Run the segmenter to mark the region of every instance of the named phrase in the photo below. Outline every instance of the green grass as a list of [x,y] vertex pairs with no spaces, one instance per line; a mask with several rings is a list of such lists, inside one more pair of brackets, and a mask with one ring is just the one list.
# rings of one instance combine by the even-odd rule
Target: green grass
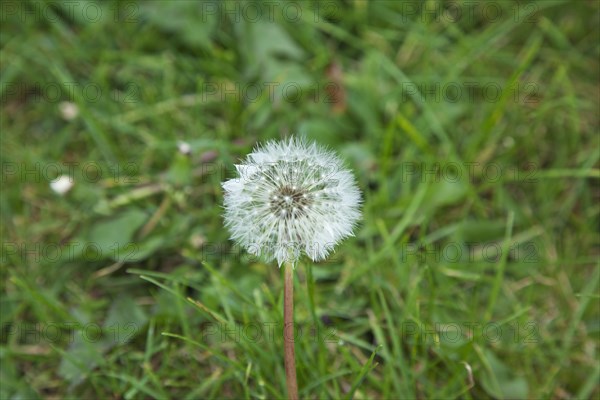
[[[232,176],[233,165],[259,142],[295,133],[313,139],[339,153],[355,173],[364,196],[363,218],[354,238],[344,241],[329,260],[312,266],[304,259],[296,270],[296,323],[303,329],[295,344],[301,398],[597,398],[599,394],[599,206],[599,6],[593,1],[492,2],[493,6],[459,3],[439,16],[447,3],[427,2],[427,11],[404,1],[327,1],[314,14],[315,3],[272,3],[273,21],[247,3],[227,2],[227,9],[185,1],[75,2],[72,6],[32,1],[2,2],[1,71],[2,231],[0,377],[0,398],[285,398],[282,337],[283,277],[278,267],[252,258],[231,243],[223,226],[221,182]],[[75,184],[63,197],[50,190],[49,182],[71,165]],[[80,113],[71,121],[60,114],[61,101],[73,102]],[[191,155],[178,153],[178,141],[190,143]]]

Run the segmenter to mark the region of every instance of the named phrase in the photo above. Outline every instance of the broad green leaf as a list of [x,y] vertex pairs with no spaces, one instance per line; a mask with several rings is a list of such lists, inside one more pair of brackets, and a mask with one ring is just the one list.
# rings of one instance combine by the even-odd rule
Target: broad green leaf
[[153,25],[160,28],[166,33],[173,34],[190,46],[207,49],[211,49],[211,38],[219,21],[219,17],[222,13],[219,9],[221,2],[211,1],[196,2],[192,1],[153,1],[140,3],[140,15],[147,19]]
[[528,398],[529,388],[525,377],[518,376],[491,351],[487,350],[483,352],[484,361],[490,369],[484,372],[480,380],[485,391],[490,395],[498,399],[523,399]]
[[128,296],[121,296],[115,300],[112,304],[107,317],[103,325],[106,340],[113,345],[119,345],[127,343],[129,341],[142,330],[147,321],[147,317],[143,310],[135,303],[134,299]]
[[93,245],[100,254],[102,258],[109,258],[118,259],[120,254],[130,249],[133,244],[133,235],[143,224],[148,219],[147,214],[137,209],[131,209],[113,218],[96,224],[91,230],[88,237],[90,245]]

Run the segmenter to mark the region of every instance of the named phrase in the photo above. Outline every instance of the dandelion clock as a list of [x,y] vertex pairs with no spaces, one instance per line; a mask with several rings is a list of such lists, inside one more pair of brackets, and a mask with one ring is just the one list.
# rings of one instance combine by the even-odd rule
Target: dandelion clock
[[235,166],[238,176],[223,183],[224,195],[224,215],[225,225],[231,233],[231,238],[252,254],[261,257],[267,261],[277,261],[279,267],[285,266],[284,297],[284,335],[286,372],[288,395],[292,399],[297,398],[293,335],[293,270],[300,257],[304,254],[314,261],[324,260],[341,240],[353,234],[353,230],[360,216],[361,195],[351,172],[344,168],[342,161],[332,152],[306,140],[294,137],[281,141],[271,141],[254,149],[241,164]]

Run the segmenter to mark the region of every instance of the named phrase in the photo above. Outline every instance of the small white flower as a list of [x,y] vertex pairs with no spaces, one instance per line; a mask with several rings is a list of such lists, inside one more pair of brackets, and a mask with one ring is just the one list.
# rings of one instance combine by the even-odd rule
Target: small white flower
[[232,240],[236,241],[250,253],[270,260],[277,259],[279,267],[286,261],[294,264],[303,252],[314,261],[325,259],[340,240],[353,235],[352,231],[360,217],[361,194],[350,171],[343,168],[342,161],[333,153],[301,139],[291,138],[280,142],[270,141],[263,146],[256,147],[243,163],[235,166],[240,177],[223,182],[224,194],[225,226],[229,228]]
[[51,181],[50,184],[51,189],[56,193],[60,195],[64,195],[66,193],[71,189],[74,184],[74,182],[72,178],[66,175],[62,175],[57,178]]
[[79,112],[79,110],[78,106],[74,103],[66,101],[64,101],[59,103],[59,107],[61,115],[65,120],[69,121],[74,119],[78,116]]
[[177,143],[178,151],[182,154],[187,155],[191,153],[191,145],[188,143],[184,141],[178,141]]

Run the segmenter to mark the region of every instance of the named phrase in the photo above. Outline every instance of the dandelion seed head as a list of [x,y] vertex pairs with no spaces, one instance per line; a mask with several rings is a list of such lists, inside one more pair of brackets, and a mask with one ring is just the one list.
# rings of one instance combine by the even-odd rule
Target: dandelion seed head
[[360,215],[361,195],[351,172],[345,169],[340,159],[333,153],[303,139],[291,138],[280,142],[272,141],[255,148],[236,169],[239,176],[223,183],[224,194],[225,224],[231,233],[231,238],[252,254],[262,256],[268,261],[276,259],[280,266],[285,262],[295,263],[303,252],[314,261],[325,259],[339,241],[351,235]]

